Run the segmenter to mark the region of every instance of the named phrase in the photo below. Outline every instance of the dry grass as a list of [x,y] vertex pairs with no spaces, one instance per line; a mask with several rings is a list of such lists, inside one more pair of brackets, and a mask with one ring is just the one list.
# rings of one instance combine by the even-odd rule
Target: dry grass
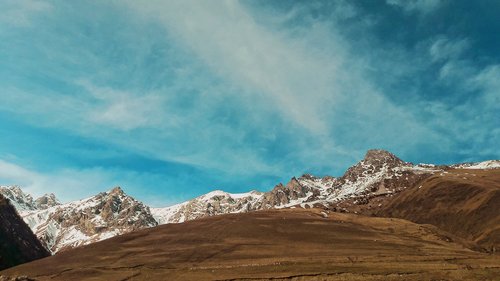
[[493,252],[500,249],[500,168],[490,170],[451,170],[446,173],[438,174],[427,179],[413,188],[404,191],[388,202],[378,214],[382,216],[403,218],[418,223],[431,224],[469,240],[475,242],[485,249]]
[[13,268],[1,273],[7,275],[27,275],[38,280],[495,280],[500,274],[500,263],[498,256],[472,251],[473,244],[431,226],[415,224],[401,219],[379,218],[332,213],[325,219],[318,210],[305,210],[293,209],[266,211],[206,218],[181,224],[166,225],[117,237]]

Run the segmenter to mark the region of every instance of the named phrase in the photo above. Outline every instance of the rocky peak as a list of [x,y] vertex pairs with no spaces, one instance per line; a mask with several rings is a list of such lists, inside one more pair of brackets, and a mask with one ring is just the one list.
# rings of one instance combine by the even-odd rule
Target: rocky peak
[[307,179],[312,180],[316,179],[316,177],[310,174],[306,173],[305,174],[301,174],[303,175],[298,178],[301,179]]
[[388,151],[380,149],[372,149],[367,151],[363,160],[361,161],[365,164],[372,165],[380,165],[387,164],[391,166],[398,166],[403,165],[406,163],[400,159],[396,156]]
[[61,205],[60,201],[57,199],[53,193],[49,193],[51,194],[45,194],[35,200],[35,204],[36,208],[41,210],[49,208],[54,206]]
[[121,187],[117,186],[118,187],[115,187],[108,192],[108,194],[113,195],[125,195],[125,194]]

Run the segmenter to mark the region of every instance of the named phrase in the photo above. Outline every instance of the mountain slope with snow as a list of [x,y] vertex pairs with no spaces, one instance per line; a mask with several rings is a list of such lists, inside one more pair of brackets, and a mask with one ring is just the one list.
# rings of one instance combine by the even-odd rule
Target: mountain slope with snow
[[0,192],[4,197],[8,199],[15,208],[18,213],[22,215],[24,213],[33,211],[38,210],[42,210],[55,206],[62,204],[60,202],[53,193],[45,194],[38,198],[34,200],[31,195],[23,192],[19,186],[0,186]]
[[174,223],[178,223],[207,216],[211,216],[229,213],[238,213],[252,211],[260,208],[259,202],[264,193],[253,191],[247,193],[233,194],[218,190],[216,190],[186,202],[165,208],[151,208],[151,212],[159,224]]
[[487,161],[471,163],[466,163],[454,165],[451,166],[455,168],[466,169],[495,169],[500,168],[500,160],[489,160]]
[[151,227],[157,225],[147,206],[127,195],[119,187],[86,199],[59,205],[54,203],[55,199],[51,197],[39,201],[38,207],[51,206],[43,209],[26,210],[22,212],[23,219],[29,226],[47,249],[54,253],[67,248],[71,248],[91,243],[139,229]]

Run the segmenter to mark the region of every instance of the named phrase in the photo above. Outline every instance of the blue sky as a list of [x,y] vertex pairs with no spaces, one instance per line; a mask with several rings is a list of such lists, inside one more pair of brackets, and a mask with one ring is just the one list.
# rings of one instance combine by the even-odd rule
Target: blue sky
[[380,1],[82,1],[0,0],[0,184],[19,184],[36,195],[54,191],[63,201],[78,199],[120,185],[130,194],[154,206],[164,206],[183,201],[214,189],[242,192],[252,189],[269,190],[276,184],[305,173],[337,176],[362,158],[368,148],[386,148],[408,162],[445,163],[500,159],[500,40],[499,1],[392,0]]

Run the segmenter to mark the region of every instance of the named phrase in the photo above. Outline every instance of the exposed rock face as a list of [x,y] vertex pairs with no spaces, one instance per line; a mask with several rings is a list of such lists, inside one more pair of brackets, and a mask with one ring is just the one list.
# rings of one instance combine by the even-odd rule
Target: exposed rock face
[[348,169],[344,175],[338,180],[338,185],[342,185],[346,183],[359,181],[360,177],[364,178],[379,174],[390,170],[397,167],[412,167],[412,164],[404,162],[391,153],[383,150],[369,150],[366,154],[363,160]]
[[294,177],[285,185],[279,184],[275,186],[273,190],[264,194],[261,205],[263,209],[268,209],[291,204],[298,203],[304,199],[312,196],[316,196],[320,194],[319,190],[310,186],[301,184],[298,179]]
[[36,209],[41,210],[49,208],[54,206],[61,205],[61,204],[58,199],[57,199],[53,193],[49,193],[51,194],[46,194],[35,200],[34,204],[35,204]]
[[157,224],[150,212],[149,208],[140,202],[125,194],[122,189],[118,187],[107,192],[99,193],[98,195],[82,200],[60,205],[56,205],[43,210],[38,210],[26,213],[23,218],[34,231],[37,236],[47,248],[54,253],[66,248],[71,248],[91,243],[139,229],[155,226]]
[[10,201],[0,194],[0,270],[37,259],[49,256],[49,252],[44,247],[17,213],[15,208],[8,202]]

